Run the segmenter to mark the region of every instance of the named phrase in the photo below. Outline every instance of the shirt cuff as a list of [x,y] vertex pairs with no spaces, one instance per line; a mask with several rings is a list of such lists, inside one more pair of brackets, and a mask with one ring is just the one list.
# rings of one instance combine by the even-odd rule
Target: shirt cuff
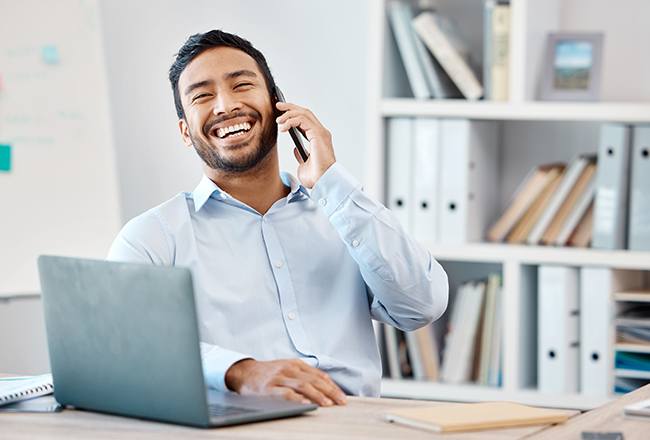
[[336,162],[327,170],[315,184],[310,193],[310,198],[317,203],[325,215],[329,218],[348,197],[356,189],[361,187],[360,182],[340,164]]
[[224,392],[230,392],[225,383],[225,372],[235,363],[244,359],[250,359],[251,356],[228,350],[222,348],[214,345],[212,349],[207,351],[202,354],[202,361],[205,385],[209,388]]

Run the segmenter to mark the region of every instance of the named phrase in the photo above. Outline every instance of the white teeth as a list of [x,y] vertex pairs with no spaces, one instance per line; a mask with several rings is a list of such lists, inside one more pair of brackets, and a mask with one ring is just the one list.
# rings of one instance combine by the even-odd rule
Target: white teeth
[[220,139],[224,137],[230,133],[245,130],[243,131],[248,131],[251,127],[250,123],[247,122],[239,124],[236,124],[232,126],[220,128],[217,131],[217,135]]

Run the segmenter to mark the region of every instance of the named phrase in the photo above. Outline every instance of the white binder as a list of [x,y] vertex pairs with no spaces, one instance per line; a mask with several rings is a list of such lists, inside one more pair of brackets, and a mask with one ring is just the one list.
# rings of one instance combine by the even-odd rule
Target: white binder
[[606,397],[613,392],[613,377],[612,373],[613,363],[612,355],[614,340],[614,309],[613,293],[637,287],[643,284],[643,273],[639,271],[618,271],[604,267],[587,267],[581,267],[580,274],[580,388],[582,394],[586,395]]
[[591,247],[605,249],[626,249],[629,157],[630,127],[620,124],[603,124],[601,128],[598,155],[598,167],[596,177],[596,190],[594,206],[594,220]]
[[413,237],[423,243],[435,243],[439,240],[436,234],[438,224],[438,214],[437,209],[439,198],[439,151],[440,121],[435,118],[422,117],[414,119],[413,186]]
[[412,194],[412,182],[413,124],[414,119],[406,117],[397,117],[387,119],[387,153],[388,161],[387,166],[388,170],[387,189],[387,207],[393,211],[406,231],[412,233],[412,223],[414,207],[411,200]]
[[578,268],[558,265],[540,265],[538,269],[538,390],[543,393],[574,393],[578,391],[579,357],[579,318],[578,314],[579,300],[579,283]]
[[484,235],[499,213],[497,199],[498,165],[497,125],[489,121],[475,121],[464,119],[442,119],[440,127],[441,132],[440,155],[440,193],[438,238],[440,243],[455,244],[483,240]]
[[632,250],[645,251],[650,251],[650,126],[646,125],[644,126],[641,125],[633,127],[633,144],[632,149],[631,170],[629,220],[629,229],[628,248]]

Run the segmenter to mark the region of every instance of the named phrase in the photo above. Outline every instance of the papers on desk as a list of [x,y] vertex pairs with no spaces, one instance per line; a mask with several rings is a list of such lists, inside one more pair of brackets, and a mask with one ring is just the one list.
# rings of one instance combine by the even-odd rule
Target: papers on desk
[[455,404],[390,410],[386,416],[388,421],[443,433],[450,432],[460,432],[552,424],[565,422],[568,418],[567,413],[557,410],[539,408],[508,402],[485,402],[481,403]]
[[51,374],[37,376],[0,378],[0,411],[56,411],[60,409],[60,405],[50,396],[44,399],[40,396],[46,396],[53,393],[53,380]]

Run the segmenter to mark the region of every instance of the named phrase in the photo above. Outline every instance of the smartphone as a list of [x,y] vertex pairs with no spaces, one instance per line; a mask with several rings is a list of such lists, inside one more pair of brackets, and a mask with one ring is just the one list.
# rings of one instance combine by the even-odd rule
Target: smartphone
[[[296,127],[289,128],[289,133],[296,147],[300,157],[303,163],[306,162],[309,157],[309,154],[303,142],[303,136]],[[282,92],[276,84],[275,89],[275,93],[277,101],[282,102],[286,102],[286,101]],[[275,112],[278,112],[277,107]]]

